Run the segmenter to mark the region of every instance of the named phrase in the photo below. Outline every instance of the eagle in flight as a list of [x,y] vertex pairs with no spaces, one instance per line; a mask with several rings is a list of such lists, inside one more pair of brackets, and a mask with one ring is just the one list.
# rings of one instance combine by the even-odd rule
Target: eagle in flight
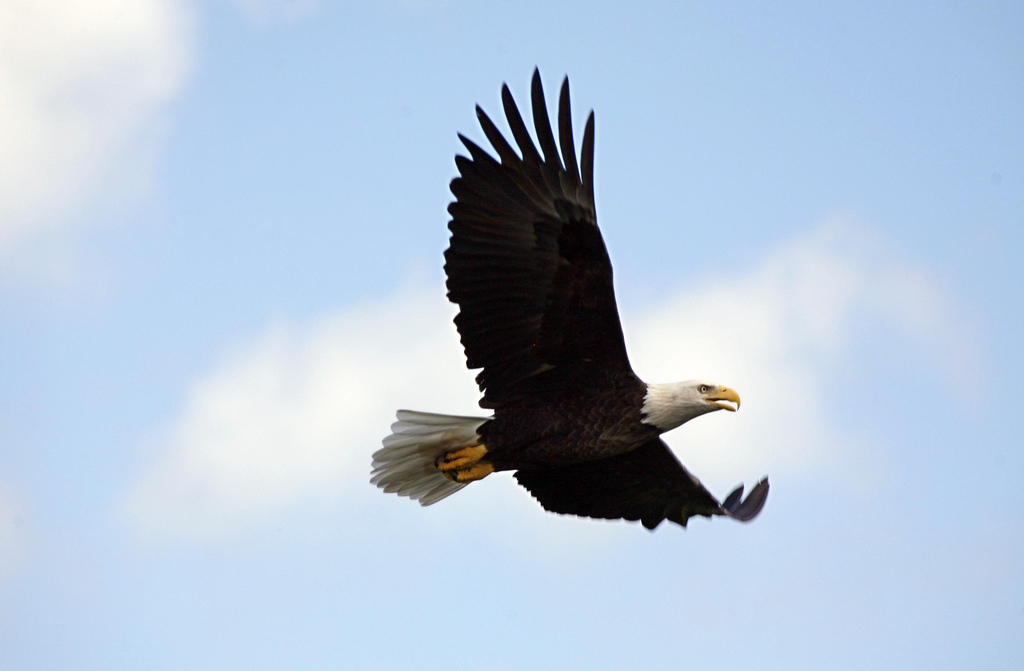
[[551,126],[538,70],[532,79],[532,114],[539,152],[506,84],[501,101],[518,153],[478,105],[477,116],[496,158],[460,134],[469,156],[455,156],[459,174],[449,185],[455,200],[449,205],[451,241],[445,254],[448,298],[460,307],[455,321],[470,369],[481,369],[476,378],[483,396],[478,404],[494,413],[489,417],[468,417],[399,410],[390,434],[373,456],[371,482],[386,491],[430,505],[495,471],[510,471],[547,511],[594,518],[638,520],[650,530],[666,519],[684,526],[692,515],[729,517],[746,522],[759,515],[770,488],[766,477],[744,498],[742,484],[720,503],[677,459],[659,436],[705,413],[739,409],[740,397],[733,389],[704,379],[664,384],[647,384],[631,370],[615,300],[610,260],[597,224],[593,189],[594,114],[588,115],[578,162],[571,119],[568,78],[563,82],[559,101],[557,142]]

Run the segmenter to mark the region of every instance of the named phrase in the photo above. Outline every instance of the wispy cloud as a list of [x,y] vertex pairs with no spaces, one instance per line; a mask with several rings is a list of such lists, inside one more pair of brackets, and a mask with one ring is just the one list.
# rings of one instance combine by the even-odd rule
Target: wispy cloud
[[344,490],[368,491],[368,460],[393,420],[397,406],[452,412],[473,413],[476,392],[471,373],[465,369],[451,319],[454,314],[440,290],[429,294],[407,289],[379,303],[362,305],[301,328],[275,323],[255,342],[244,346],[217,371],[197,383],[190,394],[182,417],[161,437],[168,451],[131,495],[130,507],[141,524],[159,531],[186,535],[216,533],[229,525],[243,524],[253,516],[301,498],[333,496]]
[[[62,258],[49,252],[62,246],[53,242],[73,223],[75,213],[81,206],[125,196],[125,189],[143,189],[162,130],[161,115],[167,102],[180,90],[187,74],[190,58],[188,5],[170,0],[100,0],[84,3],[55,0],[16,0],[0,5],[0,163],[0,250],[6,270],[31,275],[60,273]],[[48,237],[45,244],[38,244],[39,236]]]
[[[129,511],[141,527],[157,535],[209,537],[253,523],[297,501],[342,495],[380,495],[366,484],[369,459],[399,407],[475,415],[476,390],[450,320],[454,312],[438,289],[428,293],[406,290],[373,304],[365,304],[305,326],[274,325],[193,387],[182,414],[160,437],[165,452],[129,496]],[[736,387],[745,400],[740,414],[704,417],[668,436],[687,464],[707,482],[721,480],[724,487],[768,473],[798,478],[834,464],[855,439],[837,428],[825,405],[825,386],[836,365],[850,356],[858,324],[887,323],[917,347],[942,348],[958,340],[941,294],[926,274],[897,262],[860,229],[827,225],[771,252],[750,272],[672,296],[626,326],[635,369],[648,381],[706,377]]]
[[[641,321],[633,339],[633,363],[639,375],[652,381],[690,377],[706,377],[739,389],[745,403],[736,417],[717,413],[665,438],[704,480],[715,482],[719,491],[744,478],[747,482],[764,473],[797,476],[844,469],[854,478],[862,478],[870,456],[864,452],[863,436],[841,428],[830,409],[844,404],[842,366],[849,364],[865,334],[880,331],[922,353],[921,364],[934,368],[936,376],[956,380],[977,367],[967,346],[970,334],[963,332],[938,284],[926,271],[900,259],[876,233],[836,219],[772,251],[751,271],[723,283],[720,277],[706,287],[672,297]],[[889,359],[907,348],[895,345]],[[849,462],[855,454],[860,465]]]

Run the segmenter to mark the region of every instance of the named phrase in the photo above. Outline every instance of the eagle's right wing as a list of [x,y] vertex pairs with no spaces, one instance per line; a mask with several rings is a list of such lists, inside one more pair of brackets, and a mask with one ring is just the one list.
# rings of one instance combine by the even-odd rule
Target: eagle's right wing
[[686,470],[660,438],[655,438],[636,449],[613,457],[557,467],[521,469],[514,476],[548,511],[594,518],[638,520],[648,529],[653,529],[665,519],[685,526],[689,517],[722,515],[746,522],[757,516],[765,503],[769,488],[768,480],[764,477],[743,500],[743,485],[739,486],[721,503],[692,475]]

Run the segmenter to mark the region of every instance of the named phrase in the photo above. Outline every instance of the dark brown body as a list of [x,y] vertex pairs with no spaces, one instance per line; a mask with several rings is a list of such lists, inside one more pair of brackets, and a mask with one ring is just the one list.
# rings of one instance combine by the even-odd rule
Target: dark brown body
[[580,389],[579,393],[564,396],[557,401],[525,401],[505,406],[496,411],[495,418],[482,425],[478,431],[488,450],[488,460],[499,470],[514,470],[531,467],[563,465],[618,455],[634,449],[658,435],[659,431],[652,426],[641,422],[641,411],[646,385],[633,374],[614,387],[606,386]]

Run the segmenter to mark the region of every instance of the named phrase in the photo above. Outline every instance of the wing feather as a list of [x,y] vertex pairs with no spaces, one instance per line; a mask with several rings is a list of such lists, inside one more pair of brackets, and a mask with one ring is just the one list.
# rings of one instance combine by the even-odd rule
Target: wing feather
[[559,99],[559,138],[562,156],[565,164],[565,169],[562,175],[563,179],[562,188],[570,193],[575,193],[577,199],[581,199],[580,189],[582,185],[580,179],[574,143],[571,115],[569,83],[566,77],[561,88]]
[[564,187],[562,176],[565,172],[556,145],[551,126],[539,71],[535,70],[532,82],[532,101],[534,125],[539,143],[543,152],[544,159],[542,165],[542,171],[545,181],[552,193],[569,193]]
[[585,126],[580,155],[581,157],[581,176],[583,188],[584,200],[589,200],[592,204],[594,197],[594,150],[595,118],[592,110],[589,115]]

